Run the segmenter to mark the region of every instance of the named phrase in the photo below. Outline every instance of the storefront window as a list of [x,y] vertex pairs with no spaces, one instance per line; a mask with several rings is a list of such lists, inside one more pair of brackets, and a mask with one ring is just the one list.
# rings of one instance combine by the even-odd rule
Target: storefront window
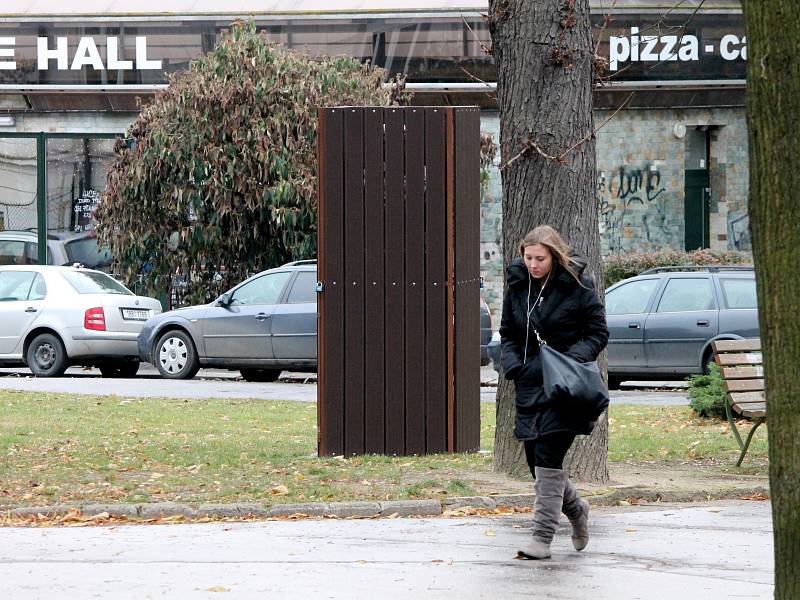
[[37,175],[37,147],[35,138],[0,138],[0,231],[13,230],[29,230],[35,234],[37,225],[36,197]]
[[57,264],[80,263],[91,268],[106,268],[110,263],[109,253],[98,247],[94,231],[94,213],[105,187],[107,170],[113,158],[114,139],[78,138],[52,138],[47,140],[46,162],[47,196],[46,210],[48,237],[48,247],[53,253],[53,261]]

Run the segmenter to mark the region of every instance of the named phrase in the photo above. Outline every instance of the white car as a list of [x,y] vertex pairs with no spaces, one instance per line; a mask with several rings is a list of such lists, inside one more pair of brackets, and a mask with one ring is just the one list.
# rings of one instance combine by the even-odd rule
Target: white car
[[103,272],[75,267],[20,265],[16,266],[0,266],[0,366],[27,365],[34,375],[41,377],[61,376],[69,365],[97,366],[104,377],[133,377],[139,369],[137,338],[146,320],[162,310],[160,302],[154,298],[136,296],[122,284]]

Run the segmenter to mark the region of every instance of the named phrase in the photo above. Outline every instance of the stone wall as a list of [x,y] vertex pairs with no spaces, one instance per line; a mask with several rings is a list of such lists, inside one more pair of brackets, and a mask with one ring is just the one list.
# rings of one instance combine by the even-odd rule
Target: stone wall
[[[619,112],[597,135],[598,194],[601,213],[601,232],[604,254],[684,248],[684,172],[686,168],[708,168],[710,177],[710,248],[716,250],[750,250],[750,242],[747,233],[747,134],[744,108],[732,109],[654,110],[634,110]],[[609,115],[604,112],[596,112],[596,123],[602,123]],[[710,139],[708,157],[700,144],[705,145],[706,131]]]

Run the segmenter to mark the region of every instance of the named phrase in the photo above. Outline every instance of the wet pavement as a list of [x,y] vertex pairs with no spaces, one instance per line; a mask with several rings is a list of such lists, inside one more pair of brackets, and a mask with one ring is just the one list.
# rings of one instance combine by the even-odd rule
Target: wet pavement
[[553,545],[553,559],[544,561],[515,561],[516,547],[527,539],[530,514],[491,518],[346,520],[318,520],[67,528],[0,528],[0,597],[18,600],[61,598],[320,598],[454,598],[463,599],[534,598],[561,600],[673,600],[680,598],[711,600],[771,598],[774,591],[770,503],[736,501],[697,505],[661,505],[593,510],[590,518],[592,538],[586,551],[578,553],[572,549],[564,520]]

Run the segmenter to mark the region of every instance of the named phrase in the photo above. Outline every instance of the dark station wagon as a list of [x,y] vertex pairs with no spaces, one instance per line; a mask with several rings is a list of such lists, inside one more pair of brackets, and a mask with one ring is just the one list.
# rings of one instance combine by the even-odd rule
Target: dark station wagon
[[669,267],[648,270],[635,277],[620,281],[606,290],[606,308],[610,337],[608,347],[609,387],[616,387],[624,379],[645,380],[679,378],[704,372],[712,358],[711,344],[714,340],[759,337],[759,328],[755,277],[752,267],[711,267]]

